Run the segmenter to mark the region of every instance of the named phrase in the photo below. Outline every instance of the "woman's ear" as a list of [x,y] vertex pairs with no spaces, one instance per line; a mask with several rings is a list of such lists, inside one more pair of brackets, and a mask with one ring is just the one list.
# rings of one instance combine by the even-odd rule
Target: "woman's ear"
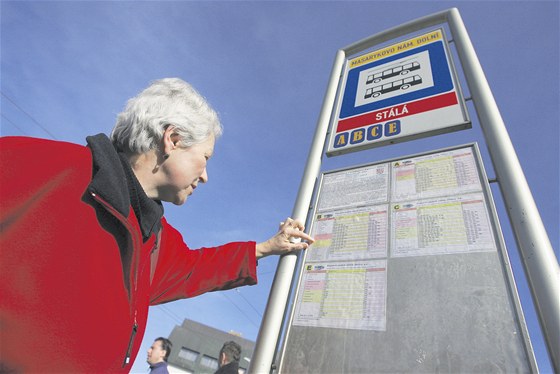
[[177,145],[179,135],[175,133],[174,129],[175,130],[174,126],[170,125],[169,124],[164,131],[162,141],[162,149],[164,156],[166,159],[165,155],[170,155],[171,151],[176,148],[176,143]]

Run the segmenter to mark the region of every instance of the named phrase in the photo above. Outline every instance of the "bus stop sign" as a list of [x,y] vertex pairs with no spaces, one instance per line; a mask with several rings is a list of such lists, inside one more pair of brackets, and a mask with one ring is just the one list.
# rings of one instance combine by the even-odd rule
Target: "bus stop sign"
[[336,103],[336,113],[331,124],[331,134],[327,154],[330,156],[364,149],[467,128],[471,126],[467,111],[459,88],[442,29],[438,29],[433,31],[347,60]]

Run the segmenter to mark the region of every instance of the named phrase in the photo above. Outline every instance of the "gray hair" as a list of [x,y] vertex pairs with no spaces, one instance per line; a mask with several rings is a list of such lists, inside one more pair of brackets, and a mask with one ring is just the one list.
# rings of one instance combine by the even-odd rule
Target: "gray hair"
[[189,84],[178,78],[165,78],[154,82],[135,97],[128,100],[126,107],[117,117],[116,123],[111,133],[111,139],[117,148],[129,154],[140,154],[159,147],[165,130],[170,125],[174,126],[175,131],[180,137],[179,145],[186,147],[203,142],[212,134],[217,138],[222,134],[222,127],[217,114],[200,94]]

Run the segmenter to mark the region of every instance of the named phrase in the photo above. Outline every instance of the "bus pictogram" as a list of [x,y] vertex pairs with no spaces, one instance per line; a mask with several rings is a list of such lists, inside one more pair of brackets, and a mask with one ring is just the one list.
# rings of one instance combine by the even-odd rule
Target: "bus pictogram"
[[364,99],[367,99],[371,97],[375,98],[383,94],[401,89],[402,90],[406,90],[412,86],[417,85],[422,83],[422,78],[418,75],[414,75],[413,77],[409,77],[384,84],[367,89],[365,94]]
[[404,65],[400,65],[394,68],[384,70],[378,73],[368,75],[366,82],[366,84],[377,83],[385,79],[399,75],[405,75],[412,71],[420,69],[421,65],[415,61],[414,62],[405,64]]

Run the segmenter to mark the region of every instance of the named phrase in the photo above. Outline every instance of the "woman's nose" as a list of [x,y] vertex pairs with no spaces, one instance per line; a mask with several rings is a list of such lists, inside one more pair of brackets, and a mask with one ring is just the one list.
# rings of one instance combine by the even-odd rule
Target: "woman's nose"
[[200,179],[200,182],[205,183],[208,181],[208,176],[207,169],[205,168],[199,179]]

